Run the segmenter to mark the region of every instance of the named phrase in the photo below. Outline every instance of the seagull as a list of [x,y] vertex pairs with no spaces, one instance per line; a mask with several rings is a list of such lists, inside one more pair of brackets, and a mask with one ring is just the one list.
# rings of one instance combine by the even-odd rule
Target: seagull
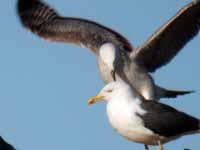
[[190,134],[200,133],[200,120],[175,109],[167,105],[160,103],[156,101],[149,101],[145,100],[135,91],[128,84],[123,81],[115,81],[108,84],[100,91],[98,95],[88,100],[88,104],[93,104],[98,101],[103,100],[107,101],[107,115],[110,123],[113,128],[121,135],[127,139],[139,143],[145,144],[145,150],[148,150],[148,145],[158,145],[158,150],[163,150],[163,144],[176,139],[182,136]]
[[193,0],[178,11],[175,16],[168,21],[161,27],[143,44],[137,48],[134,48],[126,38],[117,32],[96,22],[81,18],[65,17],[62,16],[54,9],[44,2],[39,0],[18,0],[17,5],[17,9],[18,15],[23,26],[40,37],[46,40],[56,42],[73,43],[89,49],[96,55],[99,69],[100,75],[104,82],[107,83],[121,79],[130,84],[142,96],[147,100],[158,100],[165,97],[170,98],[174,98],[178,96],[191,93],[193,91],[169,90],[156,85],[150,73],[154,72],[159,68],[170,62],[186,44],[198,34],[200,25],[200,0]]

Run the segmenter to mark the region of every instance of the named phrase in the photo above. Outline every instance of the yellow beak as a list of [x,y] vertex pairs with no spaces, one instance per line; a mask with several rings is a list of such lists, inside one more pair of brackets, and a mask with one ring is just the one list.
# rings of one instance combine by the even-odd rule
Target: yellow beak
[[91,105],[97,102],[98,101],[100,101],[105,97],[98,95],[96,96],[95,96],[89,99],[88,101],[88,105]]

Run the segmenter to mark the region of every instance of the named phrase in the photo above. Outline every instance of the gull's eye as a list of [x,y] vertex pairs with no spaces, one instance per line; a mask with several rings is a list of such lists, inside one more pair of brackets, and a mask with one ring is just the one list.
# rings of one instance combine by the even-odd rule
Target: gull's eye
[[107,90],[108,93],[110,93],[114,90]]

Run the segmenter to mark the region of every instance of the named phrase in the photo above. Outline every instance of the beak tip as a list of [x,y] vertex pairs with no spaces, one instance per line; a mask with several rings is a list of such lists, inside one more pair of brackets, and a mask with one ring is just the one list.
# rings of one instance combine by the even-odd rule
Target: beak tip
[[88,103],[89,106],[93,104],[94,104],[94,100],[89,100]]
[[104,97],[100,96],[96,96],[88,100],[88,105],[91,105],[97,102],[98,101],[99,101]]

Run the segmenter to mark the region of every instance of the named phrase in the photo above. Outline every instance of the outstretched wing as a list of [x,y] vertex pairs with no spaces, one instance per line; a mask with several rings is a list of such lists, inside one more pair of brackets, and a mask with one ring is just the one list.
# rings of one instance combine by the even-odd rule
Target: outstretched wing
[[123,46],[124,49],[128,51],[132,51],[132,47],[128,40],[118,33],[106,27],[92,21],[87,20],[78,18],[62,17],[53,9],[43,2],[38,0],[18,0],[17,7],[18,14],[23,25],[34,33],[47,40],[71,43],[74,43],[79,45],[91,49],[95,54],[101,45],[107,42],[111,42],[118,46]]
[[133,56],[136,61],[140,64],[144,66],[149,72],[153,72],[158,68],[168,63],[186,44],[188,42],[195,36],[196,36],[199,30],[200,26],[200,0],[193,0],[192,2],[188,4],[184,7],[171,19],[158,30],[140,47],[134,52],[136,52]]

